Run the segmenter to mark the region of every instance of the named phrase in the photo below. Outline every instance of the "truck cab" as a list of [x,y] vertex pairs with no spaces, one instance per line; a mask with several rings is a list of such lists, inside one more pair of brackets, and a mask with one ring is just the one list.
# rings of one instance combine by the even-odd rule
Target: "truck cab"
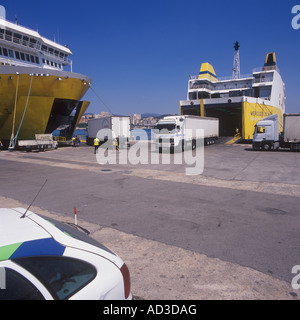
[[268,117],[264,119],[257,122],[253,136],[253,148],[254,150],[258,150],[260,149],[265,150],[278,149],[279,147],[279,133],[278,120],[278,116],[279,115],[275,114],[273,115]]
[[173,149],[182,146],[183,127],[184,121],[184,117],[176,116],[170,116],[163,119],[159,120],[155,127],[154,132],[154,140],[156,144],[159,149],[165,148],[169,148]]

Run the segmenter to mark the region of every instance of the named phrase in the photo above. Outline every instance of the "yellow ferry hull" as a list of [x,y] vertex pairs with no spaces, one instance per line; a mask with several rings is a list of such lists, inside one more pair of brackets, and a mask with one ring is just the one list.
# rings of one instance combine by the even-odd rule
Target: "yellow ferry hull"
[[31,68],[11,66],[0,66],[0,140],[10,140],[11,136],[18,134],[18,139],[34,139],[35,134],[51,133],[61,125],[69,125],[66,139],[71,137],[81,117],[89,105],[89,101],[80,101],[90,87],[91,79],[85,76],[73,73],[53,70],[48,70],[37,68]]

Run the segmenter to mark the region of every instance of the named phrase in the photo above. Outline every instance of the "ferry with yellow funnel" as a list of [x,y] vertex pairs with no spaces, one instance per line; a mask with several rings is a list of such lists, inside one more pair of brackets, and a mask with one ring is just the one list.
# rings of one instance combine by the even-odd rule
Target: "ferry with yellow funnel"
[[188,83],[188,87],[187,100],[180,101],[180,115],[195,115],[219,118],[220,128],[220,136],[233,136],[238,130],[243,140],[252,140],[254,131],[254,127],[257,122],[270,115],[277,114],[281,125],[279,129],[282,132],[283,114],[285,111],[285,104],[286,100],[285,91],[285,85],[281,77],[277,65],[276,56],[274,52],[267,54],[263,67],[254,69],[252,74],[248,75],[235,77],[218,78],[212,65],[208,63],[203,63],[198,76],[190,76]]
[[[38,32],[8,21],[4,18],[0,18],[0,140],[7,146],[14,146],[17,140],[34,139],[35,134],[44,134],[51,133],[59,127],[64,127],[64,135],[67,140],[71,138],[80,118],[89,106],[89,102],[81,100],[89,88],[92,80],[84,75],[73,73],[70,57],[72,53],[68,48],[41,36]],[[63,71],[68,66],[71,71]]]

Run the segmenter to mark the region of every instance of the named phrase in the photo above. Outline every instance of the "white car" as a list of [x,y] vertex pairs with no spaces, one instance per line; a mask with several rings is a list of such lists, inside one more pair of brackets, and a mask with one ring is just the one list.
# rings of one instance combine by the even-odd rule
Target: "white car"
[[121,258],[92,238],[72,226],[46,218],[40,216],[22,208],[8,209],[0,209],[0,300],[69,300],[131,300],[132,296],[130,284],[130,276],[128,268]]

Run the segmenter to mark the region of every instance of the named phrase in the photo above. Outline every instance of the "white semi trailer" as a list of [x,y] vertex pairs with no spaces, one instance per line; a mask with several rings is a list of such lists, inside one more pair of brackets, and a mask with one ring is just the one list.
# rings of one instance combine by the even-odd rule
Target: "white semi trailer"
[[[215,118],[204,117],[184,115],[185,116],[168,116],[158,121],[154,130],[154,142],[158,150],[166,149],[184,151],[184,148],[189,147],[195,150],[198,140],[204,139],[204,144],[207,145],[213,144],[219,137],[219,119]],[[202,131],[197,129],[204,129],[204,136],[202,135]]]
[[126,147],[128,141],[130,137],[130,116],[110,116],[106,117],[103,117],[89,120],[87,130],[87,144],[92,146],[96,137],[100,140],[100,144],[101,144],[108,140],[108,141],[118,139],[120,147]]

